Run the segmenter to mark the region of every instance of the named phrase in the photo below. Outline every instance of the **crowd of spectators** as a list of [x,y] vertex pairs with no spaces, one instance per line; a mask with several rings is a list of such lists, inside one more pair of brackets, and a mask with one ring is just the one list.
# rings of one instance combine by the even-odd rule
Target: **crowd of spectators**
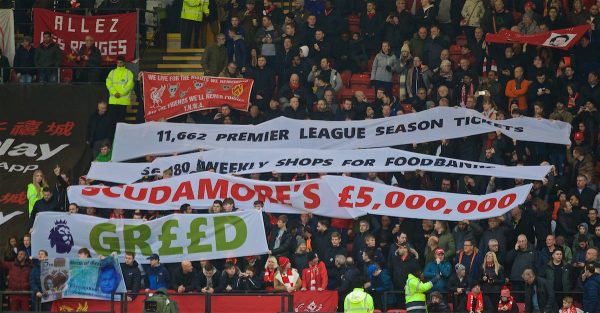
[[[130,254],[123,271],[136,271],[127,287],[132,291],[165,287],[181,292],[197,292],[339,290],[341,300],[350,290],[351,279],[361,274],[368,278],[364,288],[372,294],[377,308],[403,306],[400,294],[383,297],[384,291],[403,291],[408,274],[422,269],[424,280],[434,281],[430,306],[447,313],[445,302],[451,302],[456,310],[494,312],[513,311],[513,302],[525,302],[526,312],[552,312],[576,302],[588,313],[598,309],[600,284],[599,265],[600,229],[598,183],[598,128],[600,120],[596,105],[600,104],[598,3],[591,1],[536,1],[431,0],[363,1],[341,0],[311,1],[295,0],[288,14],[270,0],[263,1],[210,1],[210,16],[203,23],[219,23],[223,32],[215,32],[216,42],[207,47],[202,62],[205,75],[254,78],[249,113],[234,112],[225,104],[218,110],[203,110],[171,121],[210,124],[256,124],[281,116],[297,119],[353,121],[408,114],[439,106],[459,106],[476,110],[492,120],[528,116],[568,122],[573,125],[572,144],[567,146],[513,140],[497,132],[468,137],[394,147],[415,152],[511,166],[551,164],[553,169],[543,181],[534,181],[528,201],[502,216],[485,220],[449,222],[372,215],[358,220],[330,219],[307,214],[274,216],[263,212],[269,254],[222,260],[161,264],[159,255],[152,255],[148,266],[139,267]],[[452,175],[417,171],[353,176],[410,189],[475,194],[484,194],[529,183],[523,180],[467,175]],[[80,208],[62,197],[67,182],[59,168],[49,186],[42,173],[35,174],[29,195],[32,220],[37,212],[59,210],[104,217],[155,219],[165,212]],[[588,23],[592,27],[570,51],[531,46],[489,44],[484,41],[485,34],[510,29],[530,34]],[[107,116],[105,103],[90,120],[88,143],[94,146],[100,162],[110,160],[110,144],[114,131],[114,120]],[[28,235],[21,240],[9,237],[4,255],[9,287],[36,291],[34,283],[17,285],[16,268],[30,263],[19,254],[31,255]],[[251,174],[249,178],[274,181],[300,180],[320,176],[312,173],[282,174]],[[219,199],[207,212],[228,212],[236,210],[232,199]],[[206,211],[185,205],[178,214]],[[96,184],[80,177],[79,184]],[[160,179],[172,176],[168,169]],[[263,204],[257,201],[255,208],[262,209]]]

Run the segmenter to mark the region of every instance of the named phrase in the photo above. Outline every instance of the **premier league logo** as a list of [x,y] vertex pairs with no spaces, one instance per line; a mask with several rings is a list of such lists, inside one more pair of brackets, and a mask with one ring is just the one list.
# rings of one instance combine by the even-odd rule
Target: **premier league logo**
[[53,249],[56,245],[56,253],[62,254],[69,253],[74,245],[74,240],[69,227],[68,226],[66,220],[59,220],[55,222],[55,227],[51,229],[48,239],[50,240],[50,244]]

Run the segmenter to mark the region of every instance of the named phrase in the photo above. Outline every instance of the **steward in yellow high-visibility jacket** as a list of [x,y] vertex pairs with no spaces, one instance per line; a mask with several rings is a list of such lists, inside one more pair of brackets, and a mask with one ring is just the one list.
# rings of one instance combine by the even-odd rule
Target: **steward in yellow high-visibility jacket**
[[425,293],[431,289],[436,281],[441,278],[437,276],[432,279],[432,281],[427,282],[423,282],[421,278],[422,274],[421,270],[417,268],[409,273],[405,286],[405,296],[406,308],[407,312],[414,313],[427,313],[426,297]]
[[370,313],[374,312],[374,304],[372,296],[363,290],[365,280],[360,276],[353,278],[352,283],[353,291],[348,294],[345,298],[344,303],[344,313]]
[[110,95],[109,102],[110,105],[121,105],[125,106],[130,105],[130,95],[135,83],[133,73],[125,67],[124,57],[120,56],[117,59],[117,67],[109,73],[106,79],[106,86]]
[[183,19],[200,22],[203,20],[203,17],[209,15],[210,11],[209,10],[209,0],[184,0],[181,13],[181,19]]

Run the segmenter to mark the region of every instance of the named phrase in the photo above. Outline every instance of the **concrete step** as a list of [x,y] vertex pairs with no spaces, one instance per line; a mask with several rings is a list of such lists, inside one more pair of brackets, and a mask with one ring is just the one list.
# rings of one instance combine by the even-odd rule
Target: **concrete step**
[[193,48],[167,48],[166,50],[167,54],[178,53],[204,53],[205,49]]
[[169,55],[165,55],[161,57],[163,61],[194,61],[198,62],[201,61],[202,57],[203,56],[189,56]]

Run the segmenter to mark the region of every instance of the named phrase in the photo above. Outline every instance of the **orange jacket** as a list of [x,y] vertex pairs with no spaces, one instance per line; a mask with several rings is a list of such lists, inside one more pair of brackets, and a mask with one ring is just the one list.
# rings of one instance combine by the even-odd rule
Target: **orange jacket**
[[519,102],[519,109],[525,112],[528,107],[526,97],[527,92],[529,85],[529,81],[524,78],[521,84],[521,89],[516,90],[516,82],[513,78],[513,80],[508,81],[507,86],[506,84],[505,94],[508,99],[508,107],[510,110],[511,101],[516,98]]

